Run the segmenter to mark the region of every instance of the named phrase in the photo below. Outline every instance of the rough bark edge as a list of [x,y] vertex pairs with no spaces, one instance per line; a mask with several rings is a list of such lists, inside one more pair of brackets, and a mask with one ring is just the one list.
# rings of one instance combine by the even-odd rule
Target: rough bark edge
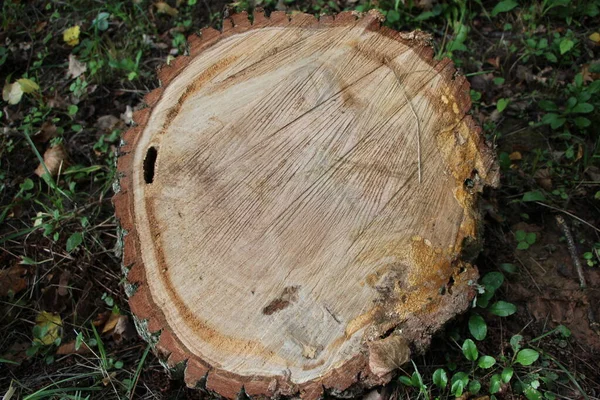
[[[127,290],[132,313],[135,317],[136,326],[142,337],[150,343],[162,363],[171,371],[183,369],[185,383],[190,387],[201,387],[231,400],[243,393],[249,396],[259,398],[265,397],[296,396],[309,400],[323,397],[326,393],[340,395],[361,391],[372,386],[389,382],[392,373],[380,377],[372,373],[369,368],[368,354],[366,350],[319,379],[299,385],[293,383],[286,377],[242,376],[213,367],[189,351],[172,332],[162,312],[154,302],[147,285],[144,267],[139,252],[138,236],[135,230],[133,206],[130,190],[132,186],[131,171],[135,146],[148,121],[152,107],[161,99],[165,88],[200,53],[224,38],[253,29],[271,26],[299,26],[316,29],[332,26],[351,25],[362,19],[365,29],[379,32],[413,48],[418,55],[442,75],[452,90],[451,95],[456,101],[481,160],[475,190],[479,191],[484,186],[497,186],[499,173],[492,150],[485,144],[480,128],[466,112],[470,109],[469,82],[462,76],[457,75],[452,62],[448,59],[434,61],[430,36],[421,32],[401,33],[379,26],[383,19],[381,13],[371,11],[367,15],[354,12],[343,12],[333,16],[322,16],[318,19],[312,15],[300,13],[289,15],[283,12],[274,12],[268,17],[261,11],[255,11],[252,24],[245,12],[234,15],[224,20],[222,32],[210,28],[202,29],[199,36],[194,34],[188,38],[189,55],[177,57],[170,65],[163,66],[158,73],[161,86],[147,94],[144,99],[147,108],[134,112],[133,119],[136,125],[124,133],[117,164],[118,176],[113,202],[120,227],[123,255],[123,269],[127,276]],[[462,263],[458,259],[453,261],[455,295],[446,297],[447,307],[440,308],[429,318],[428,331],[416,337],[405,337],[420,352],[427,346],[433,333],[446,323],[456,312],[465,310],[476,293],[471,286],[478,278],[477,270],[470,265]],[[473,229],[461,228],[459,239],[473,238]],[[394,327],[393,333],[401,334],[404,329],[411,330],[409,325]],[[460,180],[461,172],[452,170],[455,177]],[[415,317],[411,324],[422,324]]]

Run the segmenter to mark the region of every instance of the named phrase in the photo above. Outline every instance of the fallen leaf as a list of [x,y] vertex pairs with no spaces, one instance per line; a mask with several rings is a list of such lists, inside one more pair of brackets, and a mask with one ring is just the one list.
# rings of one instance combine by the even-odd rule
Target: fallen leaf
[[125,125],[122,120],[113,115],[105,115],[100,117],[99,117],[96,123],[96,127],[100,130],[104,131],[108,133],[112,132],[115,129],[124,129]]
[[95,327],[99,327],[104,325],[111,315],[112,314],[111,311],[105,311],[107,312],[99,313],[92,323]]
[[53,123],[49,121],[45,121],[40,128],[40,129],[33,137],[34,141],[41,143],[45,143],[49,140],[57,136],[57,127]]
[[79,348],[80,349],[76,349],[76,342],[74,339],[73,341],[63,344],[56,349],[56,355],[82,354],[86,354],[91,352],[91,350],[84,341]]
[[121,119],[126,123],[124,124],[130,125],[134,123],[133,118],[133,111],[131,106],[127,105],[126,107],[126,111],[122,114],[120,115]]
[[12,105],[17,104],[20,102],[24,92],[23,91],[21,85],[17,82],[11,83],[6,82],[3,88],[3,100],[7,102]]
[[398,335],[392,335],[386,338],[374,341],[369,343],[369,368],[372,373],[379,377],[382,377],[397,369],[410,360],[411,351],[405,339]]
[[67,270],[66,270],[61,273],[59,280],[58,288],[57,292],[59,296],[66,296],[68,293],[68,287],[69,279],[71,275],[69,271]]
[[[63,144],[59,144],[49,148],[45,151],[43,159],[47,169],[51,176],[54,177],[59,173],[59,171],[65,167],[67,162],[67,154]],[[46,172],[45,167],[41,164],[36,168],[37,169],[33,172],[41,178]]]
[[522,156],[520,152],[516,151],[509,155],[509,159],[512,161],[522,160]]
[[41,21],[36,24],[35,33],[39,33],[40,32],[47,26],[48,22],[46,21]]
[[[52,345],[61,335],[62,321],[60,315],[44,311],[41,311],[36,318],[36,324],[34,327],[34,341],[46,345]],[[36,334],[35,330],[39,331]]]
[[23,265],[16,264],[6,269],[0,270],[0,297],[4,297],[9,295],[9,293],[15,294],[23,290],[27,287],[27,278],[26,280],[27,269]]
[[136,332],[135,328],[127,316],[123,315],[120,315],[116,325],[113,331],[112,336],[113,340],[119,345],[123,340],[130,339],[136,337]]
[[67,73],[67,78],[73,78],[73,79],[78,77],[87,71],[87,67],[85,63],[81,62],[72,54],[70,54],[69,57],[69,63]]
[[500,58],[498,57],[494,57],[496,58],[490,58],[486,59],[486,62],[493,66],[497,69],[501,68],[500,67]]
[[105,334],[110,332],[113,331],[121,315],[115,312],[111,313],[107,321],[106,321],[102,330],[102,334]]
[[20,85],[23,92],[26,93],[31,93],[35,91],[39,90],[39,85],[32,80],[26,78],[22,78],[17,80],[17,81]]
[[63,39],[68,45],[73,47],[79,44],[80,28],[81,27],[77,25],[66,29],[63,33]]
[[552,188],[552,184],[551,173],[549,169],[547,168],[539,168],[534,175],[534,178],[537,184],[544,189],[550,191]]
[[598,32],[593,32],[589,37],[589,39],[597,44],[600,44],[600,33]]
[[178,14],[178,10],[172,7],[165,2],[158,2],[154,4],[157,9],[158,13],[164,13],[174,17]]

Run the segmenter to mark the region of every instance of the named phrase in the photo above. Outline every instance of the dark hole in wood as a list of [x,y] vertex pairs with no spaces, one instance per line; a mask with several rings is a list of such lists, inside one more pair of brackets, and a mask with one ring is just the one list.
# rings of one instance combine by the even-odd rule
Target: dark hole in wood
[[155,173],[155,166],[157,158],[157,149],[154,147],[150,147],[147,151],[146,157],[145,157],[143,166],[144,172],[144,180],[146,184],[150,184],[153,182]]

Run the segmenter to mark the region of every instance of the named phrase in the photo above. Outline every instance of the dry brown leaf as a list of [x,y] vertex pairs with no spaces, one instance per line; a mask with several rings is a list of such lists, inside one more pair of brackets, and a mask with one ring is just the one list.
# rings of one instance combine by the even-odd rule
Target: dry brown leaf
[[87,67],[85,63],[81,62],[72,54],[70,54],[69,57],[69,63],[67,73],[67,78],[73,78],[73,79],[78,77],[87,71]]
[[107,133],[112,131],[115,129],[124,129],[125,125],[123,121],[113,115],[105,115],[100,117],[99,117],[96,123],[96,127],[101,130],[107,132]]
[[16,264],[6,269],[0,270],[0,297],[8,296],[9,292],[15,294],[23,290],[27,287],[27,280],[26,278],[27,270],[23,265]]
[[486,62],[493,66],[497,69],[501,68],[500,67],[500,58],[498,57],[494,57],[496,58],[490,58],[486,59]]
[[121,315],[118,320],[113,331],[112,336],[113,340],[118,344],[125,340],[135,337],[136,333],[135,328],[127,316]]
[[[44,163],[49,172],[52,177],[55,177],[62,167],[63,171],[67,163],[67,152],[62,144],[58,144],[58,145],[48,148],[44,154]],[[40,177],[47,173],[44,167],[41,163],[34,172]]]
[[542,168],[538,170],[537,170],[535,174],[534,173],[534,178],[537,184],[546,190],[551,190],[552,188],[552,182],[550,170],[546,168]]
[[56,349],[56,355],[82,354],[86,354],[92,352],[85,342],[81,343],[79,349],[76,349],[76,342],[74,339],[73,341],[63,344]]
[[61,274],[59,278],[59,284],[57,292],[59,296],[64,296],[68,295],[68,287],[69,279],[71,275],[69,271],[65,269]]
[[111,313],[102,330],[102,334],[105,334],[113,331],[114,330],[121,315],[117,313]]
[[174,17],[178,14],[178,10],[172,7],[165,2],[158,2],[154,4],[154,5],[159,13],[162,13],[167,14]]
[[108,320],[112,313],[111,311],[106,311],[102,313],[99,313],[92,323],[95,327],[99,327],[104,326],[104,325]]
[[511,161],[515,161],[522,160],[522,154],[520,152],[516,151],[509,155],[509,158]]
[[40,129],[33,137],[34,141],[40,143],[44,143],[53,138],[57,136],[57,128],[54,124],[49,121],[45,121],[42,125]]
[[398,335],[391,335],[389,337],[369,343],[369,370],[379,377],[383,377],[392,371],[400,367],[410,360],[411,351],[405,339]]

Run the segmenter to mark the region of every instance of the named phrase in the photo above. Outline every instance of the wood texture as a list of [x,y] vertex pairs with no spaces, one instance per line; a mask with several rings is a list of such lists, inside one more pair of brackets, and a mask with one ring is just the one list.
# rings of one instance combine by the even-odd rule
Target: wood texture
[[187,385],[200,385],[231,399],[243,390],[250,396],[300,395],[311,400],[328,391],[346,391],[389,381],[392,371],[409,359],[412,349],[423,350],[432,336],[450,317],[466,309],[474,293],[470,285],[477,279],[476,269],[460,258],[466,242],[477,242],[479,216],[475,197],[484,185],[496,185],[498,173],[491,153],[470,116],[469,86],[448,60],[433,61],[427,35],[416,31],[405,35],[380,27],[380,15],[345,13],[318,20],[307,14],[286,15],[275,11],[268,19],[261,13],[254,14],[252,24],[244,13],[225,21],[223,33],[208,29],[190,40],[190,55],[180,57],[159,72],[162,87],[145,96],[148,107],[134,114],[135,126],[126,133],[119,162],[120,190],[113,201],[124,232],[124,263],[134,292],[129,302],[143,332],[158,335],[156,350],[170,367],[183,366]]

